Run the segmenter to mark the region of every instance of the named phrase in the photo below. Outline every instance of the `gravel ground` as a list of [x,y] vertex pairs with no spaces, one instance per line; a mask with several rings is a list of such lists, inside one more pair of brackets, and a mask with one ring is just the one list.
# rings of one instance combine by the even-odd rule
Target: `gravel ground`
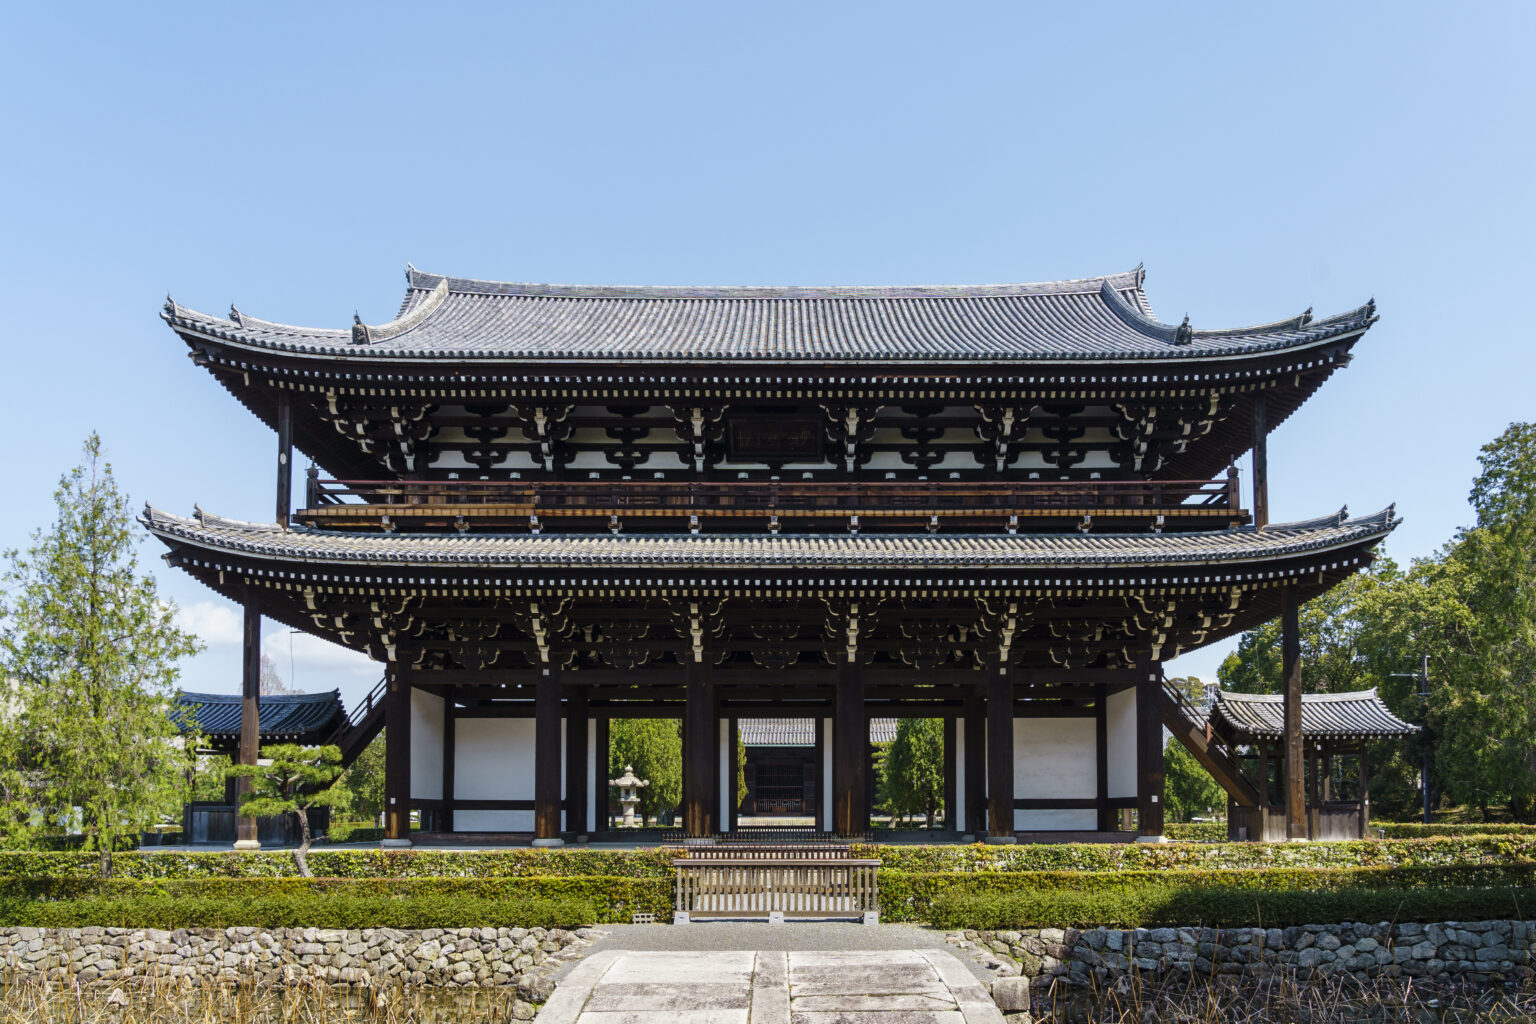
[[[602,925],[597,929],[608,934],[583,950],[583,958],[601,950],[656,951],[703,951],[726,950],[780,951],[869,951],[937,948],[956,952],[946,944],[943,931],[913,926],[889,924],[870,926],[848,922],[788,922],[780,926],[753,922],[709,921],[678,925]],[[956,957],[986,986],[992,978],[973,958],[960,953]],[[557,980],[570,970],[569,966],[556,975]]]

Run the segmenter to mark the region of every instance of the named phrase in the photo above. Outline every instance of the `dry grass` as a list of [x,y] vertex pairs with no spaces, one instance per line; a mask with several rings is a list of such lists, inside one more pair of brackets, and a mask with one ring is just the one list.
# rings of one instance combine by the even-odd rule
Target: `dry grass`
[[332,988],[313,980],[274,986],[234,985],[214,980],[144,980],[120,989],[29,979],[0,981],[0,1024],[458,1024],[462,1022],[512,1022],[516,994],[512,989],[435,989],[423,987]]

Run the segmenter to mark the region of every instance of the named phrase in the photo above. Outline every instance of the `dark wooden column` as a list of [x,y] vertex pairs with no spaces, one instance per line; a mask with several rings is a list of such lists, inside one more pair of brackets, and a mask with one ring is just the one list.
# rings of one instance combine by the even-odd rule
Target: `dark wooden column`
[[728,759],[729,763],[729,787],[728,798],[729,816],[723,827],[729,831],[735,831],[738,826],[739,813],[741,800],[738,798],[737,783],[743,769],[740,755],[741,751],[739,727],[739,719],[732,716],[729,720],[729,731],[728,735],[729,749]]
[[943,737],[943,769],[945,781],[944,796],[944,805],[945,809],[944,828],[950,831],[959,831],[963,826],[963,818],[957,806],[957,789],[956,785],[957,769],[956,757],[957,723],[955,717],[945,717],[943,724],[944,728]]
[[595,803],[597,830],[604,833],[608,828],[609,786],[609,752],[610,748],[609,733],[609,719],[605,713],[596,719],[595,738],[595,777],[591,780],[592,786],[591,796]]
[[535,755],[534,792],[535,836],[533,841],[536,846],[562,846],[560,837],[561,773],[561,694],[558,668],[547,666],[542,668],[535,685]]
[[1282,680],[1283,684],[1285,787],[1284,800],[1288,839],[1307,838],[1305,802],[1305,751],[1302,730],[1302,673],[1299,632],[1299,596],[1295,586],[1285,586],[1282,596]]
[[409,846],[410,827],[411,674],[397,665],[390,665],[387,670],[385,701],[385,836],[381,846]]
[[1252,513],[1255,526],[1261,529],[1268,525],[1267,450],[1267,396],[1261,392],[1254,396],[1253,415],[1253,503]]
[[1358,758],[1359,802],[1359,838],[1367,838],[1370,815],[1369,780],[1367,746],[1367,741],[1361,741]]
[[709,665],[689,659],[684,668],[685,694],[683,734],[683,829],[686,836],[708,836],[714,832],[714,796],[718,770],[714,688]]
[[839,661],[834,708],[833,791],[833,831],[842,836],[860,835],[869,829],[866,808],[866,767],[868,755],[868,724],[865,715],[864,687],[861,666],[844,658]]
[[292,415],[290,394],[285,390],[280,390],[277,395],[277,438],[278,442],[276,508],[276,522],[285,528],[288,524],[291,511],[292,463]]
[[988,837],[990,841],[1014,839],[1014,749],[1013,736],[1014,714],[1014,687],[1007,666],[994,659],[988,665],[989,678],[987,682],[987,779]]
[[1108,686],[1101,686],[1098,690],[1095,707],[1095,732],[1097,829],[1102,832],[1115,831],[1115,812],[1109,806],[1107,703]]
[[1161,665],[1152,660],[1149,651],[1139,664],[1136,695],[1138,800],[1139,838],[1158,840],[1164,835],[1163,725],[1161,709],[1163,684]]
[[565,831],[574,835],[588,835],[587,811],[590,786],[588,775],[588,687],[579,685],[566,688],[566,763],[565,804],[566,810]]
[[[256,764],[259,757],[259,690],[261,670],[261,614],[253,596],[247,595],[244,607],[241,723],[237,763],[248,765]],[[234,788],[237,826],[235,849],[259,849],[256,821],[239,813],[239,805],[251,790],[253,779],[237,777]]]
[[965,741],[964,758],[966,783],[961,827],[963,831],[978,836],[985,835],[987,810],[986,797],[986,718],[983,700],[978,694],[967,700],[965,707]]
[[444,832],[454,832],[454,800],[456,756],[456,706],[452,696],[445,696],[443,711],[443,740],[442,805],[437,824],[438,830]]

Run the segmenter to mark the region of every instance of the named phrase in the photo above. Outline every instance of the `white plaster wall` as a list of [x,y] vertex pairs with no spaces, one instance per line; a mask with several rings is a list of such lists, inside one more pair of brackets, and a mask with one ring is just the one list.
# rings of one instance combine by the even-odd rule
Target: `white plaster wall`
[[[530,800],[534,798],[535,723],[532,719],[463,717],[455,721],[455,799]],[[461,831],[527,831],[533,828],[533,811],[479,811],[455,810],[455,829]],[[561,721],[560,796],[565,798],[565,724]],[[565,815],[561,811],[562,830]]]
[[730,807],[734,793],[734,780],[730,771],[733,752],[730,741],[730,719],[722,719],[718,722],[719,738],[719,763],[718,767],[719,781],[718,789],[719,801],[717,831],[728,831],[730,822]]
[[956,828],[963,832],[967,826],[965,811],[967,805],[967,779],[965,770],[966,760],[966,741],[965,722],[963,718],[955,720],[954,768],[955,774],[955,795],[956,803],[952,816]]
[[1136,689],[1131,687],[1109,695],[1106,703],[1107,715],[1107,747],[1108,797],[1113,798],[1137,797],[1138,793],[1136,762]]
[[1015,809],[1014,814],[1014,828],[1018,831],[1092,831],[1097,829],[1097,815],[1094,809],[1047,809],[1027,810]]
[[1097,793],[1097,777],[1095,723],[1094,718],[1015,718],[1014,723],[1014,793],[1016,799],[1093,799]]
[[457,810],[454,814],[454,827],[457,832],[533,832],[535,827],[535,813],[531,810],[522,811],[510,810]]
[[[597,762],[597,721],[589,717],[587,724],[586,756],[588,787],[592,791],[596,780],[600,778]],[[599,812],[598,802],[593,799],[593,795],[590,791],[587,796],[587,819],[585,826],[588,832],[596,831]],[[606,815],[606,804],[602,809],[602,813]],[[601,770],[606,773],[606,763]]]
[[413,799],[437,800],[443,798],[444,719],[445,703],[443,698],[413,687],[411,691],[410,758],[410,793]]
[[833,751],[833,719],[821,719],[823,747],[821,817],[823,830],[830,831],[833,826],[833,771],[832,767]]

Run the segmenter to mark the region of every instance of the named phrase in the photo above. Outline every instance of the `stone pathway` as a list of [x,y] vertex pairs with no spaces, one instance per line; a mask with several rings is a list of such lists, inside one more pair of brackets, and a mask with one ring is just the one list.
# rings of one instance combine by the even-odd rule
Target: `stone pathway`
[[1003,1016],[970,971],[951,953],[938,949],[863,951],[635,951],[610,949],[595,953],[563,978],[537,1017],[537,1024],[1002,1024]]

